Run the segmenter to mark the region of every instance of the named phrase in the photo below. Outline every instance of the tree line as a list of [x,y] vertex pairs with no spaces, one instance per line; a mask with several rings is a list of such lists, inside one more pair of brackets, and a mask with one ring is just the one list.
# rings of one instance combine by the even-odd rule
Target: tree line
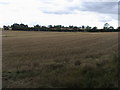
[[25,31],[50,31],[65,32],[119,32],[120,31],[120,27],[116,28],[116,29],[112,26],[111,26],[107,23],[105,23],[102,29],[99,29],[95,26],[96,27],[84,26],[79,27],[75,26],[72,25],[67,27],[60,25],[50,25],[46,26],[36,25],[32,27],[27,26],[29,25],[14,23],[13,25],[9,26],[5,26],[4,24],[3,29],[4,30],[10,30]]

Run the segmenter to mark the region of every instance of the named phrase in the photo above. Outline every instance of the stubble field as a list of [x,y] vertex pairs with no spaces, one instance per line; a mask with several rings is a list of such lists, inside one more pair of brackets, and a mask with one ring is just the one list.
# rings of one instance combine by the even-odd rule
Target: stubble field
[[2,78],[3,82],[3,88],[57,88],[62,88],[60,87],[66,88],[70,87],[87,88],[91,88],[89,87],[96,88],[103,88],[107,87],[111,88],[114,87],[118,87],[117,68],[117,62],[118,58],[117,54],[118,50],[118,33],[116,32],[100,32],[96,33],[82,32],[48,32],[18,31],[3,31],[3,53],[2,66],[3,74]]

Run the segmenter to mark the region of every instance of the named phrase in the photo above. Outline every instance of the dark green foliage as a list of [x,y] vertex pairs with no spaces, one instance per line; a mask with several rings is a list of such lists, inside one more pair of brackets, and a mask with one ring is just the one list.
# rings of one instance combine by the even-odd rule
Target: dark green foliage
[[10,28],[10,26],[5,26],[4,24],[3,29],[5,30],[9,30]]
[[13,25],[9,26],[3,26],[4,30],[11,30],[12,28],[12,30],[27,31],[51,31],[66,32],[116,32],[120,31],[120,27],[116,28],[118,29],[113,29],[115,28],[111,26],[110,27],[108,23],[105,23],[103,29],[97,29],[97,27],[96,26],[92,28],[93,27],[88,26],[84,27],[86,26],[76,27],[78,26],[73,26],[65,27],[61,25],[57,25],[51,26],[53,25],[44,26],[36,25],[33,27],[28,27],[28,25],[14,23]]
[[12,30],[17,30],[28,31],[29,30],[28,25],[20,24],[14,23],[16,24],[11,25]]

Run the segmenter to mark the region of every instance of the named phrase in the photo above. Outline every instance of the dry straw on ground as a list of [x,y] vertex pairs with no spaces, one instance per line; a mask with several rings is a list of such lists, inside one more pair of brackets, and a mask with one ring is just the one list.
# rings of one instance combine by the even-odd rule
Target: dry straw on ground
[[28,88],[35,87],[33,88],[46,87],[84,87],[84,88],[91,87],[117,87],[117,74],[116,63],[114,59],[117,59],[117,56],[113,56],[114,53],[118,54],[117,53],[118,37],[118,33],[114,32],[106,32],[108,33],[99,32],[99,34],[84,32],[41,32],[13,31],[3,31],[3,35],[6,35],[6,37],[3,36],[3,87],[14,88]]

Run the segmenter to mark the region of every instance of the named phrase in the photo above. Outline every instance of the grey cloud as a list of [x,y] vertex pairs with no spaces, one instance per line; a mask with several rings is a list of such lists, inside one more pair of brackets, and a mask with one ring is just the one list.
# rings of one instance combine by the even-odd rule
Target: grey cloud
[[85,11],[86,11],[98,13],[103,14],[107,14],[108,17],[108,15],[112,18],[106,18],[104,17],[99,20],[101,22],[109,22],[113,20],[118,20],[117,16],[118,18],[117,14],[118,15],[119,8],[118,10],[118,2],[83,2],[82,4],[83,8],[80,10]]
[[65,14],[71,14],[73,12],[69,11],[65,10],[66,11],[43,11],[43,13],[52,14],[56,14],[60,15]]
[[[76,13],[73,11],[77,10],[78,11],[82,11],[95,12],[95,13],[98,12],[96,13],[110,14],[117,14],[118,12],[118,3],[116,2],[81,2],[83,3],[78,6],[77,4],[77,6],[75,5],[64,8],[66,9],[55,11],[43,10],[43,13],[52,14],[69,14]],[[71,1],[73,0],[68,0]]]
[[109,22],[113,20],[109,19],[101,19],[98,21],[103,22]]
[[117,14],[118,12],[118,6],[117,8],[118,4],[117,2],[83,2],[82,5],[83,6],[82,11],[89,11],[101,13],[108,14]]

